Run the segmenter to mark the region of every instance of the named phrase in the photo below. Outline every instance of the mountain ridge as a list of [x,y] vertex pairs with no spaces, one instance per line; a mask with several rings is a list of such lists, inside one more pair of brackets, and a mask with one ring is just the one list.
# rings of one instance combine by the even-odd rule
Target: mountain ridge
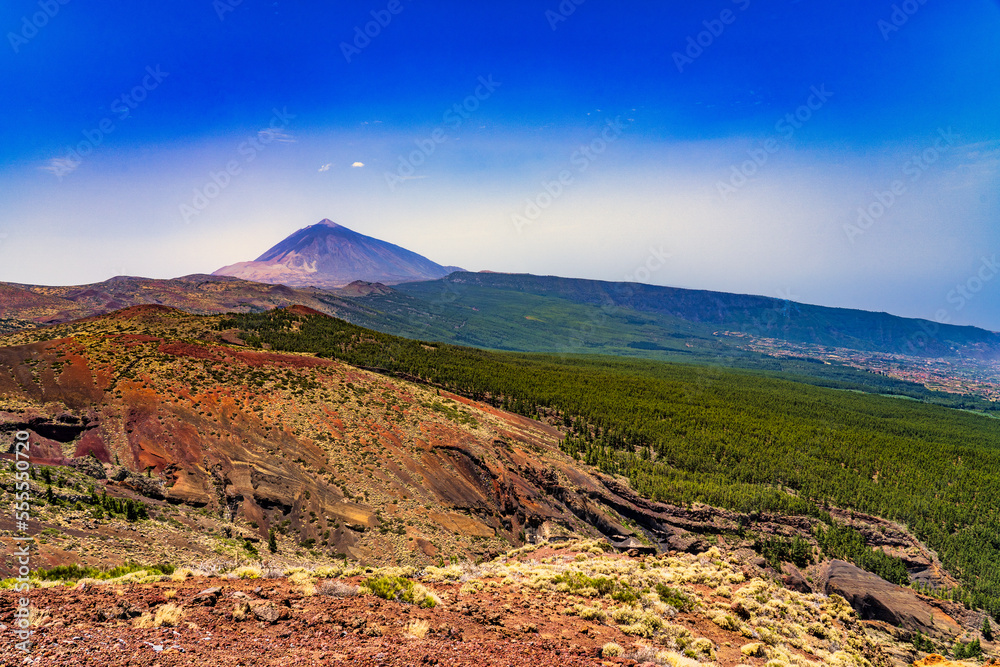
[[472,303],[486,290],[561,299],[575,304],[601,308],[607,318],[630,311],[674,318],[698,325],[716,327],[759,337],[778,338],[793,342],[917,356],[966,356],[983,359],[1000,359],[1000,334],[978,327],[943,324],[920,318],[908,318],[888,313],[808,304],[771,297],[630,283],[522,274],[456,272],[435,281],[399,284],[394,287],[399,292],[426,300],[436,293],[451,292],[454,304]]

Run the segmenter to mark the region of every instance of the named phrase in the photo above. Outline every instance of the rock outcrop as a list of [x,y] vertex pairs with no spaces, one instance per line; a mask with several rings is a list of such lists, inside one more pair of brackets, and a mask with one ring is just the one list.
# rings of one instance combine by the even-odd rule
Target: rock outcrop
[[962,631],[955,621],[919,598],[914,592],[886,581],[847,562],[835,560],[828,565],[825,590],[829,594],[837,594],[847,600],[863,620],[877,620],[929,635],[953,637]]

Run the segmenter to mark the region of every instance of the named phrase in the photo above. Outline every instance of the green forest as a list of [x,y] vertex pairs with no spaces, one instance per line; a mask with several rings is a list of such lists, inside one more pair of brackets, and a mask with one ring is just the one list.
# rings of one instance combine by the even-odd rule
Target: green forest
[[[219,324],[220,329],[240,329],[249,345],[316,354],[381,372],[416,378],[527,416],[559,414],[567,431],[563,450],[606,472],[625,475],[638,492],[650,498],[678,504],[704,503],[748,513],[775,512],[813,516],[827,521],[830,506],[866,512],[903,523],[934,550],[964,585],[948,597],[988,611],[1000,620],[1000,421],[942,406],[819,387],[778,377],[772,373],[613,357],[545,355],[497,352],[415,341],[375,332],[333,318],[274,312],[229,316]],[[828,552],[859,555],[858,545],[833,527],[819,536]],[[892,577],[892,564],[870,563]]]

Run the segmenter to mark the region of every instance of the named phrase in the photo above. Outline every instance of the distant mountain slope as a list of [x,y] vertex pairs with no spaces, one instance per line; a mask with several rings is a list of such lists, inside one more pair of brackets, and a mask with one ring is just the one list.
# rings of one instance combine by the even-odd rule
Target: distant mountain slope
[[339,288],[355,281],[378,282],[389,284],[419,280],[429,280],[443,277],[457,268],[441,266],[418,254],[393,244],[358,233],[325,219],[319,223],[299,230],[251,262],[242,262],[221,268],[212,275],[231,276],[266,283],[278,283],[293,286],[314,286],[324,288]]
[[[436,314],[458,316],[463,311],[470,317],[488,317],[504,304],[534,297],[560,301],[566,308],[587,306],[601,310],[588,321],[567,322],[556,317],[550,307],[549,317],[518,318],[525,337],[537,336],[540,329],[570,326],[583,346],[615,322],[624,322],[622,333],[645,324],[656,325],[672,321],[687,326],[687,334],[710,335],[714,330],[736,332],[758,337],[876,352],[938,357],[1000,358],[1000,334],[973,327],[960,327],[866,311],[810,305],[768,297],[666,287],[520,274],[472,273],[458,272],[438,281],[396,285],[396,291],[421,300]],[[390,297],[376,294],[363,300],[384,313]],[[533,351],[541,348],[523,343],[515,333],[503,347]],[[461,337],[477,335],[471,329],[455,337],[458,342],[465,342]],[[662,330],[659,339],[667,338],[676,328]]]
[[[197,274],[170,280],[120,276],[96,284],[58,287],[0,283],[0,332],[22,328],[26,325],[60,323],[139,305],[164,305],[199,314],[211,314],[230,311],[255,312],[298,304],[304,305],[326,313],[349,318],[371,318],[375,313],[353,312],[366,310],[365,306],[326,291],[314,289],[296,289],[285,286],[256,283],[229,277],[219,277]],[[357,286],[352,293],[378,291],[376,286]],[[4,319],[12,323],[4,327]]]

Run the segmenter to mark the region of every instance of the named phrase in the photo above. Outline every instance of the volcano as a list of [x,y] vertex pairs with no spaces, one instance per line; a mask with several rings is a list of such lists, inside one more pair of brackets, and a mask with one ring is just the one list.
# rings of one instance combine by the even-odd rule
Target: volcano
[[388,284],[439,279],[460,268],[440,265],[418,254],[393,244],[361,234],[324,218],[320,223],[299,230],[268,250],[254,261],[237,263],[217,270],[213,275],[236,277],[251,281],[300,287],[340,288],[356,281]]

